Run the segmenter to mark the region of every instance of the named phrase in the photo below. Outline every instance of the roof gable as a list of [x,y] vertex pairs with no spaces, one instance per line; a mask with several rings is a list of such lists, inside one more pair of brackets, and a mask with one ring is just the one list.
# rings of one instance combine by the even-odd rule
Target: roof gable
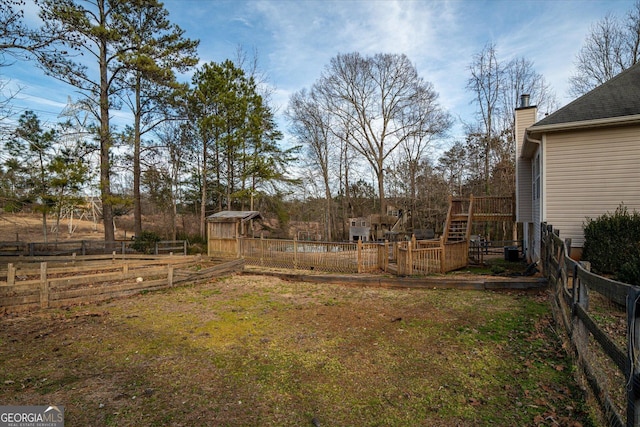
[[587,121],[637,115],[640,114],[640,62],[631,67],[567,105],[534,124],[532,128],[540,126]]

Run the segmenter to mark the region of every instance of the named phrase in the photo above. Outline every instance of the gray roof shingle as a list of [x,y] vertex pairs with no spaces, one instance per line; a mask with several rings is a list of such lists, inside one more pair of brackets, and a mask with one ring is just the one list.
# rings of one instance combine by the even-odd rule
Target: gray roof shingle
[[640,114],[640,63],[638,63],[560,109],[534,124],[533,128],[540,126],[593,120],[627,116]]

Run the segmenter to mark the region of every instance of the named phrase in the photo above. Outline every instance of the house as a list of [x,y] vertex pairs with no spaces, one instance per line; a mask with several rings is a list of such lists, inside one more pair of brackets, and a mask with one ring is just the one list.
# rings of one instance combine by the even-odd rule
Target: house
[[369,241],[370,234],[371,230],[371,226],[369,218],[363,217],[359,217],[355,218],[349,218],[349,242],[356,242],[361,239],[364,242]]
[[555,112],[538,121],[536,107],[529,105],[529,95],[522,95],[520,107],[515,110],[516,154],[516,220],[523,224],[524,244],[529,260],[534,261],[540,258],[541,223],[545,222],[561,232],[561,238],[571,238],[571,257],[580,258],[584,241],[583,226],[587,218],[594,219],[608,212],[612,213],[621,203],[631,209],[640,210],[640,62]]

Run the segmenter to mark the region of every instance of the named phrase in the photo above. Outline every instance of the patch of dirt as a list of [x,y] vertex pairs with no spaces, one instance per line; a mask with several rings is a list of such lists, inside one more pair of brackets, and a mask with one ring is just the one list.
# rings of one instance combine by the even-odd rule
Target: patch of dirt
[[[22,214],[2,213],[0,216],[0,242],[10,242],[14,241],[29,242],[40,242],[44,241],[44,233],[41,215],[31,214]],[[61,220],[59,226],[55,228],[56,222],[54,218],[47,218],[47,235],[49,241],[59,240],[95,240],[104,238],[104,228],[100,220],[98,223],[85,219],[80,220],[76,218],[72,220],[66,219]],[[124,230],[120,230],[118,237],[124,236]]]

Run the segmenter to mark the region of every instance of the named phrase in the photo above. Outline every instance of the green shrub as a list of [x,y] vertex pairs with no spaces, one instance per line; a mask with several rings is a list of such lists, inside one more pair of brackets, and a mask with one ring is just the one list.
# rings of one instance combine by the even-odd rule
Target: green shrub
[[622,282],[630,284],[637,286],[640,286],[640,257],[637,257],[622,265],[620,269],[616,275],[616,279]]
[[155,244],[161,240],[160,236],[156,232],[144,231],[138,236],[137,235],[131,246],[136,251],[141,253],[152,254],[155,250]]
[[618,280],[634,284],[640,284],[640,214],[634,210],[631,214],[624,205],[620,205],[613,214],[607,213],[594,220],[588,218],[584,228],[585,243],[583,249],[583,259],[590,261],[594,272],[606,274],[614,274]]

